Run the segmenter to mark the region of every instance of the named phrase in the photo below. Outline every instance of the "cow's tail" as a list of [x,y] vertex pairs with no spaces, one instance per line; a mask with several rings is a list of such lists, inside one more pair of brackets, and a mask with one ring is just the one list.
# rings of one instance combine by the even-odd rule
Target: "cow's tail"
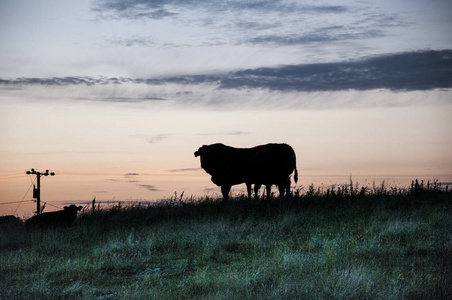
[[294,148],[290,148],[292,149],[294,169],[295,171],[294,176],[294,180],[296,184],[298,181],[298,172],[296,166],[296,155],[293,149]]
[[296,184],[298,181],[298,172],[295,166],[294,180]]

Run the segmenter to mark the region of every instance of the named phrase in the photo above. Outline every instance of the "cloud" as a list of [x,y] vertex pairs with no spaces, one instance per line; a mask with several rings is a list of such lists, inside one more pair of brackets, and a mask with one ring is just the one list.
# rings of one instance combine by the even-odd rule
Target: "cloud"
[[147,189],[149,191],[153,191],[151,192],[158,191],[160,190],[156,189],[154,185],[151,185],[141,184],[137,186]]
[[106,42],[113,45],[118,45],[127,47],[138,46],[150,46],[155,44],[155,42],[153,39],[146,37],[136,37],[136,36],[128,38],[122,37],[118,37],[114,37],[105,39]]
[[108,82],[113,82],[114,78],[108,79],[101,77],[97,78],[91,77],[62,77],[40,78],[33,78],[19,77],[21,78],[9,79],[4,79],[0,78],[0,84],[21,86],[19,85],[45,85],[43,86],[49,85],[53,86],[74,85],[80,85],[82,84],[87,85],[104,84]]
[[153,136],[145,139],[149,143],[154,144],[160,142],[164,140],[169,136],[165,134],[158,134]]
[[[289,65],[240,70],[226,73],[189,75],[155,78],[93,77],[63,77],[41,78],[0,78],[0,88],[4,88],[32,86],[76,86],[80,85],[89,86],[116,86],[128,84],[135,85],[161,86],[170,85],[179,86],[179,90],[172,95],[183,97],[187,95],[196,96],[189,90],[190,86],[203,85],[208,85],[218,89],[262,89],[274,91],[295,91],[310,92],[325,91],[386,89],[396,91],[406,91],[441,89],[452,88],[452,50],[443,50],[439,51],[429,50],[425,51],[396,53],[377,56],[351,61],[309,64]],[[97,100],[104,100],[118,102],[138,102],[148,100],[164,100],[164,97],[149,97],[135,98],[108,96]],[[164,139],[168,136],[160,134],[146,139],[150,143],[155,143]]]
[[[151,1],[133,0],[129,1],[111,0],[96,1],[92,10],[97,14],[99,19],[113,19],[146,20],[150,22],[170,17],[173,25],[185,28],[197,28],[197,38],[201,45],[221,45],[230,44],[234,45],[285,46],[314,43],[328,43],[344,40],[358,40],[386,36],[389,28],[404,26],[408,23],[401,14],[389,13],[380,9],[375,5],[364,5],[360,3],[351,5],[326,5],[296,1],[272,0],[254,0],[250,1],[242,0],[220,1],[216,0],[198,1],[171,0],[167,1]],[[124,38],[120,39],[112,39],[111,42],[130,47],[135,45],[148,46],[159,44],[165,47],[187,46],[186,41],[175,40],[167,41],[150,40],[146,38]]]
[[221,189],[214,187],[210,188],[205,188],[202,190],[206,193],[217,192],[221,191],[219,190]]
[[134,80],[130,78],[120,77],[109,77],[99,76],[95,77],[89,76],[68,76],[64,77],[60,77],[38,78],[28,77],[8,78],[0,78],[0,85],[19,87],[26,85],[56,86],[80,85],[91,86],[99,85],[118,84],[122,84],[130,82],[134,82]]
[[165,7],[167,3],[171,5],[171,1],[149,1],[133,0],[129,1],[111,0],[105,0],[103,1],[96,1],[91,9],[95,12],[98,13],[101,18],[112,19],[121,19],[119,18],[134,19],[141,18],[160,19],[176,15],[178,14],[170,11]]
[[145,96],[145,97],[136,98],[128,97],[110,97],[96,98],[98,99],[93,98],[89,99],[90,98],[84,98],[84,100],[92,100],[113,102],[124,103],[138,103],[148,101],[159,101],[166,100],[166,99],[158,97],[149,97]]
[[213,136],[224,135],[231,135],[235,136],[244,135],[249,135],[250,133],[251,132],[241,131],[230,131],[226,132],[221,132],[211,133],[199,134],[202,136],[208,136],[215,135]]
[[166,100],[165,98],[157,97],[149,97],[145,96],[143,97],[76,97],[71,99],[73,99],[83,101],[100,101],[104,102],[121,103],[141,103],[151,101],[162,101]]
[[[306,92],[323,91],[358,90],[386,89],[393,90],[425,90],[447,88],[452,88],[452,50],[445,50],[441,51],[427,51],[400,53],[377,56],[354,61],[296,65],[288,65],[276,67],[267,67],[237,71],[219,76],[213,76],[211,82],[219,82],[219,88],[226,89],[263,89],[283,91],[302,91]],[[192,77],[194,83],[198,79],[201,84],[209,79],[204,78]]]
[[198,171],[202,169],[200,168],[183,168],[179,169],[169,169],[168,171],[172,173],[189,172]]
[[130,173],[126,173],[125,172],[124,177],[130,180],[124,181],[126,182],[148,190],[149,191],[153,192],[155,191],[159,191],[154,185],[144,184],[140,184],[141,181],[137,180],[136,181],[137,176],[143,175],[142,174],[134,172],[128,172]]
[[173,16],[177,15],[177,13],[171,12],[165,9],[156,9],[158,10],[148,11],[139,12],[133,15],[135,16],[133,17],[142,18],[160,19],[171,16]]
[[180,9],[198,12],[204,10],[209,14],[213,13],[228,12],[271,12],[275,11],[279,13],[322,13],[327,14],[338,13],[342,13],[348,10],[347,6],[329,5],[311,5],[301,4],[294,1],[272,0],[255,0],[251,1],[241,0],[232,0],[227,2],[215,0],[200,1],[188,0],[147,1],[137,0],[124,1],[120,0],[100,0],[95,2],[92,8],[93,11],[104,17],[133,19],[142,18],[158,19],[177,16]]
[[127,178],[129,178],[134,176],[138,176],[141,174],[137,173],[127,173],[123,175]]
[[230,135],[236,135],[234,136],[241,135],[246,135],[250,134],[249,132],[241,131],[229,131],[231,132],[226,132],[223,134]]
[[254,37],[246,41],[246,43],[255,44],[264,44],[278,46],[291,46],[301,44],[305,44],[321,42],[331,42],[341,40],[354,40],[372,38],[384,36],[383,30],[372,29],[368,29],[364,31],[360,32],[334,32],[333,30],[323,29],[316,32],[306,34],[302,35],[297,34],[281,35],[265,35]]

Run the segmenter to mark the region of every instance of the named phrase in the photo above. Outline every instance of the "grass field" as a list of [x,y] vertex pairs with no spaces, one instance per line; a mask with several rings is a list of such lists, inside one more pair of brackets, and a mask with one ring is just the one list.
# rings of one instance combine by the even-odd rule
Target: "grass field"
[[292,197],[281,199],[250,199],[239,196],[226,201],[206,197],[202,199],[182,199],[175,197],[170,201],[153,205],[116,206],[106,209],[87,209],[77,220],[73,227],[26,231],[21,222],[0,225],[0,299],[441,299],[452,298],[452,192],[438,186],[418,182],[405,189],[389,188],[383,185],[372,188],[361,188],[352,184],[335,189],[323,190],[312,187],[296,191]]

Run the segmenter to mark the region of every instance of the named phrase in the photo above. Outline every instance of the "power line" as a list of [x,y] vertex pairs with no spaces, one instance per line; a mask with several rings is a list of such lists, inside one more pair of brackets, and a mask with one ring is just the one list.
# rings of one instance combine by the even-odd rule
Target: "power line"
[[[22,201],[18,201],[6,202],[0,203],[0,205],[14,204],[19,203],[21,204],[23,202],[36,202],[36,200],[20,200]],[[47,205],[60,209],[62,208],[59,206],[54,205],[48,202],[44,202],[45,205]],[[16,210],[15,213],[17,210],[16,208]]]
[[61,209],[61,207],[51,204],[48,202],[44,202],[45,205],[48,205],[56,208]]
[[24,200],[20,201],[6,202],[0,203],[0,205],[8,204],[12,204],[26,202],[30,201],[31,202],[36,201],[34,200]]
[[[36,179],[32,180],[30,185],[23,197],[21,201],[20,200],[19,204],[14,212],[14,216],[15,215],[20,206],[24,200],[30,189],[33,185],[35,180],[37,179],[35,178]],[[30,178],[31,180],[31,175]],[[33,201],[32,199],[31,201]]]
[[1,180],[5,179],[18,178],[22,178],[23,176],[23,174],[19,175],[0,175],[0,179],[3,179]]

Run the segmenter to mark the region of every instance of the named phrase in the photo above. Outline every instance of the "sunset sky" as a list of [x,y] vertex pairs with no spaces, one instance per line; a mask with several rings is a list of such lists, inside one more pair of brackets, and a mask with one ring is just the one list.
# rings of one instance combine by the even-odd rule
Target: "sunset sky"
[[[408,184],[413,179],[435,179],[445,184],[452,182],[452,2],[448,0],[319,1],[237,0],[182,1],[108,0],[94,1],[18,0],[0,2],[0,215],[31,216],[35,208],[30,187],[35,177],[24,174],[30,169],[55,171],[56,177],[42,177],[42,201],[48,203],[45,211],[51,211],[72,203],[85,205],[95,197],[99,201],[155,201],[184,193],[184,197],[219,194],[219,188],[212,183],[193,154],[202,145],[220,142],[237,147],[250,147],[271,142],[289,143],[295,149],[300,179],[295,188],[347,183],[350,175],[363,186],[384,180],[391,184]],[[234,192],[242,192],[246,185],[236,185]]]

